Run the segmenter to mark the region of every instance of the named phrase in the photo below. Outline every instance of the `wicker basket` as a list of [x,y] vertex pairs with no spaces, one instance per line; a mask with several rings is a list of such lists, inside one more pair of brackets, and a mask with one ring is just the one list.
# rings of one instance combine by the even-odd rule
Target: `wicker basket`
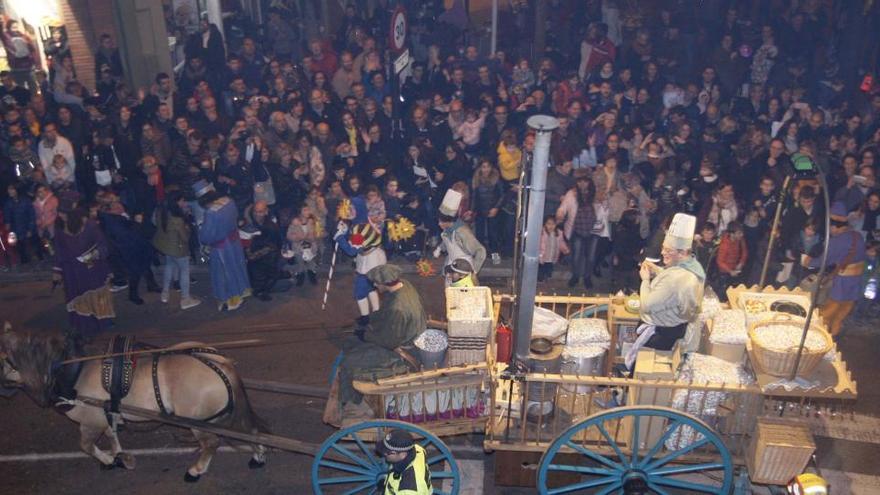
[[[491,291],[488,287],[448,287],[445,292],[446,298],[446,312],[448,324],[448,334],[450,338],[460,337],[488,339],[493,327],[493,305]],[[478,317],[468,318],[457,318],[452,310],[465,299],[480,300],[485,306],[485,312]],[[454,347],[450,343],[450,348]]]
[[[774,376],[790,376],[797,358],[798,345],[783,351],[769,349],[761,345],[760,340],[756,338],[756,330],[762,327],[773,325],[784,325],[798,327],[802,327],[805,320],[784,315],[779,317],[754,323],[750,327],[749,332],[750,346],[752,350],[752,356],[759,371]],[[825,339],[825,344],[821,350],[812,350],[804,348],[796,375],[803,375],[809,373],[819,365],[824,357],[833,347],[833,341],[831,335],[821,327],[811,324],[809,331],[818,333]]]

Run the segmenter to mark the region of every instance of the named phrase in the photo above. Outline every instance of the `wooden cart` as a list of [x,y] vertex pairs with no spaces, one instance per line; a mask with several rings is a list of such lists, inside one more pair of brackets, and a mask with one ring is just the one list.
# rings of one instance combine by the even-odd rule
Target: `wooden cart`
[[[537,486],[540,493],[631,493],[643,488],[654,493],[732,493],[736,471],[758,452],[766,452],[766,436],[756,435],[758,423],[766,418],[782,418],[790,428],[802,430],[809,417],[819,414],[837,422],[851,414],[857,388],[838,353],[822,372],[833,377],[834,384],[808,389],[786,389],[759,375],[754,385],[680,382],[673,377],[682,355],[676,351],[657,354],[654,367],[637,367],[634,378],[615,378],[609,373],[601,377],[556,373],[508,373],[503,366],[492,366],[491,418],[486,427],[484,448],[496,453],[496,484]],[[538,295],[535,303],[566,317],[585,311],[608,321],[612,342],[611,349],[620,352],[621,334],[634,324],[620,301],[607,298]],[[552,411],[528,419],[524,410],[536,393],[553,404]],[[778,455],[774,458],[779,472],[802,471],[805,465],[787,465],[792,456]],[[496,315],[506,313],[514,298],[496,295]],[[612,407],[611,395],[626,398],[626,407]],[[798,460],[802,464],[804,445],[798,445]],[[615,351],[607,363],[620,360]],[[755,482],[770,483],[767,478]]]

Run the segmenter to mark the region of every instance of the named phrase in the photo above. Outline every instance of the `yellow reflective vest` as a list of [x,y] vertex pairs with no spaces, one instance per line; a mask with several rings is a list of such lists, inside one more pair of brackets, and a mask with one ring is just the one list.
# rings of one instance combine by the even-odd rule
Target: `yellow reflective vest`
[[433,495],[433,490],[431,480],[430,470],[426,462],[426,451],[420,446],[415,444],[415,455],[413,460],[400,475],[390,471],[385,481],[385,488],[384,495]]

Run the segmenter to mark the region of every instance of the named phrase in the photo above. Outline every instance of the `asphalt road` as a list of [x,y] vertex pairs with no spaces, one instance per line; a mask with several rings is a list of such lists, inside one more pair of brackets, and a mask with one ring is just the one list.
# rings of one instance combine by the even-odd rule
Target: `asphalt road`
[[[326,387],[337,343],[357,315],[348,275],[339,276],[332,290],[326,312],[320,309],[324,281],[276,295],[271,303],[250,299],[234,313],[219,313],[210,298],[208,274],[197,271],[198,284],[192,290],[206,301],[199,307],[185,311],[178,310],[176,293],[168,306],[161,303],[157,294],[145,294],[146,304],[138,307],[128,302],[124,291],[115,295],[117,315],[114,333],[134,334],[140,339],[160,346],[190,340],[209,342],[259,338],[270,345],[228,350],[244,377]],[[263,470],[248,470],[248,452],[222,452],[215,457],[210,470],[197,484],[183,484],[183,473],[195,458],[194,454],[168,453],[168,449],[196,448],[188,431],[166,426],[146,431],[124,430],[119,436],[126,450],[158,449],[166,452],[138,454],[135,471],[101,471],[93,458],[80,457],[22,462],[0,462],[0,476],[5,494],[77,494],[86,492],[146,494],[239,493],[268,494],[303,494],[312,492],[308,473],[312,457],[273,451]],[[0,400],[0,456],[79,452],[77,426],[56,412],[39,408],[21,394],[9,400]],[[0,319],[10,321],[14,329],[57,334],[67,325],[61,289],[51,293],[49,283],[39,275],[0,279]],[[866,493],[857,482],[876,488],[879,474],[880,440],[839,433],[835,437],[851,436],[856,439],[818,437],[820,466],[841,474],[838,493]],[[256,411],[270,424],[273,433],[319,444],[335,430],[322,424],[323,400],[258,392],[249,393]],[[875,319],[858,321],[841,346],[859,385],[858,413],[867,417],[875,415],[880,403],[880,386],[875,377],[878,369],[877,352],[880,346]],[[448,440],[461,454],[455,457],[484,474],[482,484],[471,493],[531,494],[534,490],[496,488],[492,483],[493,457],[480,453],[481,436],[473,435]],[[443,316],[442,280],[438,277],[428,279],[407,275],[421,293],[429,315]],[[544,290],[566,292],[563,273]],[[484,283],[506,285],[506,279],[485,277]],[[92,350],[103,351],[100,338]]]

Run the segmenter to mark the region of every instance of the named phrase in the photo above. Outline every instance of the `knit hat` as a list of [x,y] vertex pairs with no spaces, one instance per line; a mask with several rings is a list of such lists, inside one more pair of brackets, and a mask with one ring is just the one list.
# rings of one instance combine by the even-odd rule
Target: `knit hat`
[[461,274],[466,275],[473,273],[473,267],[469,260],[462,258],[458,258],[444,268],[447,273],[457,273]]
[[392,453],[408,452],[414,448],[414,441],[411,434],[407,431],[402,429],[394,429],[385,435],[381,442],[377,442],[376,451],[381,455]]
[[848,213],[845,204],[842,202],[838,201],[831,204],[830,217],[832,221],[843,222],[848,222]]
[[668,248],[682,250],[687,250],[691,249],[695,231],[696,223],[696,217],[682,213],[676,213],[667,231],[663,242],[663,246]]
[[367,274],[368,279],[375,284],[384,285],[394,285],[400,281],[400,277],[402,273],[402,269],[398,266],[393,264],[384,264],[372,268]]

